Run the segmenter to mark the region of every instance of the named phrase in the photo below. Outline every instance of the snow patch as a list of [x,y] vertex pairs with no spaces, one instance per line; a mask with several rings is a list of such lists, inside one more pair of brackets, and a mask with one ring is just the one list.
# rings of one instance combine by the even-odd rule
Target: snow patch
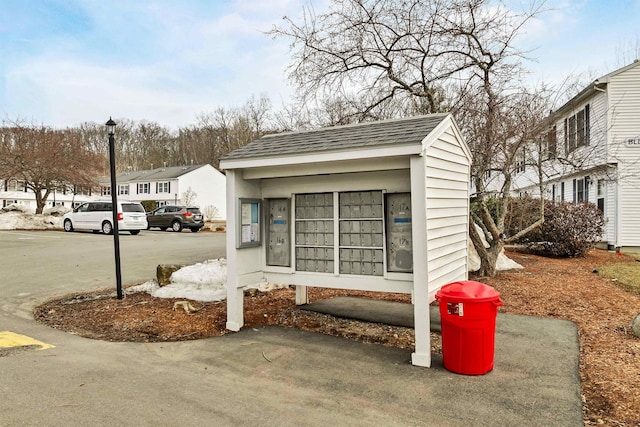
[[[524,267],[506,256],[503,249],[497,258],[496,265],[496,271],[503,271],[513,269],[523,269]],[[474,272],[479,270],[481,266],[480,258],[471,240],[469,238],[468,251],[468,270]],[[482,230],[476,223],[475,226],[479,233],[485,247],[489,247]]]
[[[173,273],[170,279],[171,283],[161,288],[155,280],[149,281],[137,286],[127,288],[127,293],[146,292],[155,297],[162,298],[171,298],[186,299],[204,302],[221,301],[226,299],[226,280],[227,268],[226,259],[222,258],[206,261],[182,268]],[[286,287],[288,286],[263,282],[247,287],[257,289],[263,292]]]
[[51,215],[36,215],[17,211],[1,212],[0,215],[0,230],[39,230],[62,229],[62,218]]

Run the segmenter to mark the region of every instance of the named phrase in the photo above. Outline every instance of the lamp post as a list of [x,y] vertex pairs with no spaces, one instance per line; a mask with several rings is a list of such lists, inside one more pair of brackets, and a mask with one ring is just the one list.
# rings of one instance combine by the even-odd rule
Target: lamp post
[[114,238],[114,250],[116,274],[117,299],[123,299],[121,272],[120,254],[119,239],[118,214],[116,187],[115,148],[114,149],[115,139],[114,137],[116,124],[111,117],[105,124],[109,138],[109,153],[110,171],[111,189],[112,211],[112,222],[113,224],[112,231]]

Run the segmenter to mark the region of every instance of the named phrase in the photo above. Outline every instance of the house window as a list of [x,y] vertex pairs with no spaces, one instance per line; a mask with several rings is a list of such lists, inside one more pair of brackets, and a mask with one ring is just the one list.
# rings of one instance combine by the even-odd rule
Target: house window
[[129,185],[127,184],[120,184],[122,185],[118,185],[118,195],[128,195],[129,193]]
[[149,194],[150,192],[150,184],[148,183],[138,183],[137,186],[137,194]]
[[557,127],[555,126],[548,131],[545,140],[545,151],[547,159],[552,159],[557,157]]
[[603,215],[605,211],[605,180],[601,179],[600,178],[597,182],[597,206]]
[[107,186],[103,186],[102,188],[101,186],[101,196],[106,196],[111,195],[111,188]]
[[573,179],[573,202],[576,203],[589,202],[588,192],[588,188],[590,179],[588,176],[581,179]]
[[590,143],[590,106],[587,104],[584,109],[569,117],[565,118],[564,123],[564,139],[566,152],[569,153],[581,146],[588,146]]
[[156,182],[156,193],[169,193],[170,191],[170,182]]
[[525,171],[525,154],[524,150],[519,150],[516,154],[516,159],[515,172],[517,173],[521,173]]

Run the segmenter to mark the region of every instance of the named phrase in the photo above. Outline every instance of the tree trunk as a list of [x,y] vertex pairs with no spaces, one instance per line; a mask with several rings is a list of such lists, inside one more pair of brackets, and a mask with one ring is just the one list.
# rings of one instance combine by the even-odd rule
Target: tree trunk
[[40,191],[36,191],[35,193],[36,203],[36,210],[35,212],[38,216],[38,214],[42,214],[46,200],[44,200]]
[[481,235],[482,229],[476,226],[473,220],[470,220],[469,235],[479,257],[481,262],[480,268],[477,273],[481,276],[486,276],[491,277],[495,276],[497,272],[496,265],[497,259],[504,246],[504,242],[500,239],[493,239],[488,242],[489,247],[485,247],[485,240],[483,240]]
[[490,247],[480,253],[479,251],[479,255],[481,262],[480,270],[478,272],[479,275],[482,276],[494,277],[497,272],[497,259],[503,248],[503,244],[501,240],[495,242],[491,242]]

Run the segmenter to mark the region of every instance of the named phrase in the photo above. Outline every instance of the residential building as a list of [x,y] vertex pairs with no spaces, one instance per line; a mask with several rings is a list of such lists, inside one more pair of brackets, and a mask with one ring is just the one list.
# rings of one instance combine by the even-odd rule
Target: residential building
[[[226,176],[209,164],[202,165],[162,167],[149,170],[135,171],[129,171],[118,174],[116,178],[118,197],[132,201],[155,201],[159,207],[170,204],[187,204],[199,207],[208,219],[226,219]],[[109,177],[102,177],[99,197],[110,197],[111,193],[110,181]]]
[[543,196],[548,199],[578,203],[591,202],[597,205],[604,215],[606,223],[601,243],[609,248],[630,251],[640,251],[640,60],[596,79],[573,98],[549,116],[541,137],[541,153],[522,153],[522,163],[514,181],[514,194],[539,195],[538,175],[533,167],[524,166],[533,160],[542,159],[544,172],[543,185]]
[[[0,179],[0,207],[5,207],[14,204],[23,206],[29,210],[36,211],[36,200],[34,192],[27,187],[24,181],[13,179]],[[90,189],[83,189],[69,185],[61,185],[56,188],[52,189],[46,203],[45,209],[60,206],[71,208],[75,207],[86,201],[94,199],[95,193]]]
[[[199,207],[208,219],[226,219],[226,176],[209,164],[203,165],[164,167],[148,170],[123,172],[116,176],[118,198],[134,201],[154,201],[160,206],[171,204],[187,204]],[[45,208],[56,206],[62,206],[73,208],[86,201],[101,199],[107,199],[111,197],[110,177],[99,178],[100,185],[94,190],[84,190],[65,185],[61,185],[49,195]],[[0,201],[2,207],[12,204],[20,204],[35,212],[36,204],[34,193],[26,187],[24,181],[10,180],[0,180]]]

